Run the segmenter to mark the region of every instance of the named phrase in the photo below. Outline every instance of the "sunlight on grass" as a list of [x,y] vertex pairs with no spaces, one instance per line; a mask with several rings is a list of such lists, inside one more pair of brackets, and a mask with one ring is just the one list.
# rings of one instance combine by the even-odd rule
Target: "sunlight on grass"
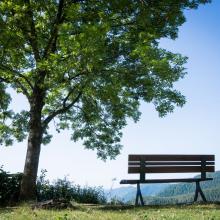
[[139,208],[120,206],[122,207],[95,206],[91,206],[93,207],[83,205],[75,208],[76,209],[56,210],[47,210],[35,209],[33,210],[27,206],[24,206],[16,208],[4,208],[0,209],[0,219],[3,220],[40,220],[44,220],[48,219],[55,220],[105,220],[171,220],[169,219],[180,220],[219,220],[220,218],[220,205],[210,204],[212,205],[196,205],[174,206],[157,206],[137,207]]

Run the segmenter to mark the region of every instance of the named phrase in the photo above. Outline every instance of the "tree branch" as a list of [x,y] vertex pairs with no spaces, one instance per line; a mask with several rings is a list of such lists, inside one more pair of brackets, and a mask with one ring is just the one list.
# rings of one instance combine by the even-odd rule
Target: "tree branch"
[[25,33],[27,36],[34,53],[35,60],[38,61],[40,60],[40,55],[38,47],[37,38],[37,34],[36,32],[34,20],[33,13],[32,8],[31,10],[30,0],[25,0],[25,1],[27,4],[28,8],[27,13],[28,17],[30,20],[30,33],[26,33],[27,29],[23,27],[22,30],[26,32]]
[[67,79],[70,83],[73,79],[79,78],[77,77],[85,75],[87,74],[87,70],[86,72],[85,70],[77,74],[75,74],[75,75],[71,77],[69,75],[69,78]]
[[[26,96],[29,101],[30,101],[31,98],[27,90],[23,84],[17,79],[15,79],[14,83],[17,84],[18,84],[18,88],[20,88],[25,96]],[[11,79],[6,79],[2,77],[0,77],[0,82],[2,82],[2,81],[6,83],[13,83],[9,80]]]
[[[16,78],[16,75],[12,75],[14,76],[12,77],[14,81],[11,81],[10,78],[6,78],[0,77],[0,80],[6,83],[13,83],[13,82],[17,84],[20,89],[21,89],[23,93],[28,99],[30,102],[30,98],[31,98],[29,93],[28,92],[27,88],[20,82],[18,78]],[[11,72],[13,74],[17,74],[18,76],[23,78],[27,80],[27,78],[23,75],[17,71],[14,70],[9,68],[4,67],[4,69],[2,65],[0,65],[0,69],[4,70],[5,71]],[[28,85],[31,86],[31,88],[33,88],[31,84],[29,85],[30,82],[29,81],[28,79]]]
[[9,80],[4,78],[0,76],[0,84],[1,82],[10,83],[10,81]]
[[43,129],[45,129],[52,119],[56,117],[58,115],[64,113],[70,109],[80,98],[83,93],[83,91],[81,90],[74,100],[70,103],[71,104],[66,105],[66,100],[67,102],[69,95],[70,97],[70,93],[68,93],[68,94],[64,100],[63,105],[63,107],[51,113],[43,122]]
[[75,4],[77,3],[84,2],[84,0],[60,0],[59,2],[57,14],[56,18],[51,29],[50,37],[48,41],[48,43],[45,49],[43,57],[46,58],[48,56],[49,52],[50,51],[54,53],[56,50],[56,43],[58,36],[59,25],[65,20],[65,16],[64,9],[66,5],[69,5],[73,3]]
[[9,67],[2,64],[0,64],[0,69],[5,70],[3,71],[8,71],[17,75],[25,80],[30,87],[32,89],[33,89],[33,85],[32,84],[27,77],[22,74],[19,72],[14,70]]
[[89,117],[86,111],[83,111],[85,110],[81,107],[76,105],[74,105],[74,107],[79,109],[79,110],[83,112],[81,113],[83,113],[85,118],[88,123],[89,121]]
[[65,0],[60,0],[59,2],[57,15],[55,20],[53,24],[53,27],[51,29],[50,37],[48,41],[48,43],[45,49],[43,57],[45,58],[47,57],[50,50],[53,52],[55,52],[56,48],[56,43],[58,32],[58,27],[62,22],[64,19],[63,11],[64,7]]
[[17,79],[15,79],[15,83],[17,83],[20,87],[20,88],[25,96],[26,96],[30,103],[31,100],[31,97],[29,93],[28,92],[28,91],[22,83]]

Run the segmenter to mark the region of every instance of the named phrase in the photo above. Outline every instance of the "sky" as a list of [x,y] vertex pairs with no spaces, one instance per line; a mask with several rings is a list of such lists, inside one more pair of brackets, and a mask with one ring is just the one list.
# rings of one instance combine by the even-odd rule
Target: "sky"
[[[213,0],[213,2],[200,7],[196,10],[187,10],[185,13],[187,21],[180,27],[178,39],[174,41],[163,39],[160,43],[162,47],[176,53],[180,53],[188,57],[188,61],[186,67],[188,73],[185,78],[175,84],[176,89],[180,90],[182,94],[186,96],[187,103],[181,108],[176,108],[174,112],[163,118],[159,118],[157,113],[152,104],[148,104],[142,103],[140,109],[142,113],[140,120],[136,123],[128,119],[128,124],[123,130],[123,134],[122,143],[124,147],[119,156],[114,160],[108,160],[104,162],[98,159],[94,151],[86,150],[80,142],[75,143],[71,141],[68,131],[58,134],[52,129],[54,136],[50,144],[42,147],[39,168],[39,174],[41,169],[46,169],[48,178],[52,180],[66,176],[76,184],[94,186],[103,186],[104,188],[119,187],[119,183],[121,179],[136,178],[135,175],[127,174],[128,161],[128,154],[215,154],[216,158],[216,170],[220,170],[220,90],[220,30],[219,26],[220,16],[220,0]],[[0,165],[4,165],[4,170],[14,173],[23,171],[27,142],[17,143],[10,147],[0,147]],[[12,92],[14,100],[12,107],[18,111],[27,106],[27,102],[23,97]],[[176,177],[191,176],[195,174],[175,174]],[[165,174],[166,178],[172,177],[173,174]],[[157,174],[162,177],[165,175]]]

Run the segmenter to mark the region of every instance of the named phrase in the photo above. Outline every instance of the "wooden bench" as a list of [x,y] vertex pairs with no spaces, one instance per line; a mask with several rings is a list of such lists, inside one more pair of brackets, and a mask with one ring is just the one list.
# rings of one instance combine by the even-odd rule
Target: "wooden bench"
[[[206,172],[215,172],[215,155],[128,155],[128,173],[133,174],[140,174],[140,179],[121,180],[119,184],[137,184],[137,191],[135,205],[138,205],[140,197],[141,206],[145,204],[144,203],[140,188],[140,183],[144,184],[155,183],[167,183],[188,182],[196,182],[196,189],[194,198],[194,202],[197,201],[199,192],[204,202],[206,202],[205,196],[200,186],[200,181],[205,181],[212,180],[212,178],[207,178]],[[153,179],[145,178],[145,174],[151,174],[153,173],[201,173],[201,176],[196,178],[189,178],[167,179]]]

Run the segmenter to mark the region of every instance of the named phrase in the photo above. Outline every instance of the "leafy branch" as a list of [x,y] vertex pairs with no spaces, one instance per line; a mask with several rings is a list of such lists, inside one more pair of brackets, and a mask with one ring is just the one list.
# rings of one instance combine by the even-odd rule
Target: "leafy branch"
[[57,14],[56,18],[53,24],[53,27],[51,28],[50,37],[48,41],[48,43],[45,49],[43,57],[46,58],[51,50],[51,52],[55,52],[56,48],[56,41],[58,37],[58,29],[59,25],[63,22],[65,17],[63,12],[65,0],[60,0],[59,2]]
[[73,107],[76,102],[78,102],[83,93],[83,90],[81,90],[75,98],[75,99],[70,102],[72,103],[67,104],[67,101],[70,96],[71,93],[69,92],[66,97],[65,97],[61,108],[57,110],[52,112],[43,122],[43,129],[45,129],[52,119],[56,117],[58,115],[64,113],[70,109],[72,107]]
[[14,83],[18,85],[18,88],[20,88],[24,94],[28,99],[30,102],[31,97],[28,91],[28,90],[24,84],[22,84],[22,82],[17,78],[15,77],[17,76],[23,78],[27,83],[30,87],[32,90],[33,88],[33,87],[31,83],[24,75],[17,71],[5,66],[1,64],[0,65],[0,69],[4,71],[9,72],[13,74],[12,77],[7,77],[5,78],[1,76],[0,79],[2,81],[8,84],[12,84]]
[[[27,15],[29,19],[28,20],[30,23],[30,32],[26,33],[26,37],[27,36],[34,53],[35,60],[38,61],[41,59],[38,47],[37,36],[37,35],[35,27],[34,18],[32,8],[30,1],[31,0],[25,0],[25,1],[27,4]],[[26,31],[26,27],[25,29],[22,30],[25,31]]]

